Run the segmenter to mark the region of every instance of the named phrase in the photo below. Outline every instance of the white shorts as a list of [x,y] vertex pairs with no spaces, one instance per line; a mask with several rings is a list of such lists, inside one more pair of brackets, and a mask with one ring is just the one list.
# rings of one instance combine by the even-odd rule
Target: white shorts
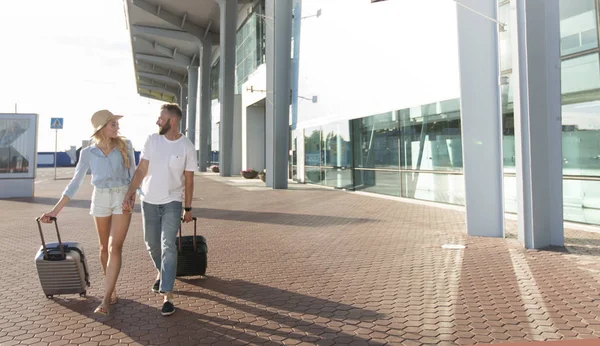
[[120,186],[122,187],[108,188],[94,188],[91,201],[90,215],[97,217],[107,217],[116,214],[123,214],[122,205],[124,199],[128,189],[128,186]]

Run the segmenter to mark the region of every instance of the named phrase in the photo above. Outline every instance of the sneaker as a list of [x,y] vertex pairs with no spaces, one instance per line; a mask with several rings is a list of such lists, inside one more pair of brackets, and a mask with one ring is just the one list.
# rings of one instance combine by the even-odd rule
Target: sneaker
[[163,316],[167,316],[171,315],[175,312],[175,308],[172,302],[168,301],[167,301],[165,302],[164,303],[161,312],[161,313]]
[[160,285],[160,279],[158,279],[158,281],[157,279],[152,287],[152,291],[155,293],[159,293]]

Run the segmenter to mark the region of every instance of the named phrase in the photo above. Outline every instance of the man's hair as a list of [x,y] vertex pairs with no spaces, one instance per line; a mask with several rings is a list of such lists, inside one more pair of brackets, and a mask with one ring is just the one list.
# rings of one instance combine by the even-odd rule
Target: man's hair
[[166,103],[161,106],[161,111],[164,110],[177,117],[180,119],[182,118],[182,111],[179,105],[175,103]]

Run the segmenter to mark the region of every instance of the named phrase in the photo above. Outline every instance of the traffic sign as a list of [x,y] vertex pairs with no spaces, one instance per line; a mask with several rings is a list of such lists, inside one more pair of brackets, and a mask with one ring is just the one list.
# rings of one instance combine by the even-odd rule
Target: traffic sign
[[63,129],[63,118],[51,118],[51,129]]

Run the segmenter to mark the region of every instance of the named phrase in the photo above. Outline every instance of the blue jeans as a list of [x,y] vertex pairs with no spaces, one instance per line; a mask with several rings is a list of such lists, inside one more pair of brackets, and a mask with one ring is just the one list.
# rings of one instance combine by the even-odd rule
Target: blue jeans
[[182,215],[182,202],[177,201],[159,205],[142,202],[142,208],[144,237],[147,249],[151,257],[156,269],[160,272],[160,286],[159,290],[162,292],[172,292],[176,276],[177,264],[177,235]]

